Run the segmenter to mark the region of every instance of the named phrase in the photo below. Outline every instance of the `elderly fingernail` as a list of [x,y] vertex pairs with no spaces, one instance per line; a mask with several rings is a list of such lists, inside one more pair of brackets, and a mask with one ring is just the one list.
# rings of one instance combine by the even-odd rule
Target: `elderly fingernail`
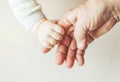
[[59,52],[58,54],[57,52],[56,61],[57,66],[58,65],[62,65],[64,61],[65,57],[64,58],[64,54]]

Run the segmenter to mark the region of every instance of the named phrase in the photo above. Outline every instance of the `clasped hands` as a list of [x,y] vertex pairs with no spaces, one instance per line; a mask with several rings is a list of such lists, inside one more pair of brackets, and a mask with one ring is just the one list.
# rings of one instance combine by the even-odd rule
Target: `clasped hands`
[[97,38],[109,31],[118,21],[116,18],[116,12],[114,8],[115,7],[113,3],[110,2],[110,0],[89,0],[82,4],[78,7],[67,12],[65,14],[58,22],[54,21],[50,21],[46,19],[42,19],[44,20],[39,24],[39,29],[37,30],[38,38],[42,47],[41,52],[45,53],[52,49],[56,44],[58,44],[56,56],[56,62],[58,65],[62,65],[65,62],[68,68],[69,68],[73,67],[75,59],[77,61],[80,66],[84,64],[84,57],[85,51],[90,43],[96,39]]

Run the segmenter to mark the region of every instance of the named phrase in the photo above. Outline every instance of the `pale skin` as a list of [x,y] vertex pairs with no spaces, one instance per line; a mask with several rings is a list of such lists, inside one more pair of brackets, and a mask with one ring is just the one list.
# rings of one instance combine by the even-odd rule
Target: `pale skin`
[[[95,39],[108,32],[117,22],[117,21],[113,16],[115,15],[112,13],[114,5],[110,4],[109,1],[105,0],[90,0],[85,3],[74,9],[67,12],[61,20],[59,21],[59,25],[60,25],[65,28],[66,32],[66,34],[62,41],[59,44],[56,55],[56,63],[59,65],[63,64],[65,60],[65,62],[68,68],[69,68],[73,67],[75,58],[80,66],[84,64],[84,57],[85,51],[89,44]],[[70,34],[69,29],[71,29],[71,33]],[[69,43],[66,45],[64,44]],[[68,38],[69,37],[71,38]]]
[[109,31],[118,21],[116,18],[120,18],[118,17],[115,18],[116,12],[118,15],[117,11],[113,10],[116,8],[116,4],[111,3],[110,0],[89,0],[82,4],[78,7],[72,10],[69,10],[60,20],[57,25],[57,21],[50,21],[46,19],[42,19],[42,21],[38,22],[35,26],[35,27],[39,27],[34,31],[38,36],[38,38],[42,47],[40,51],[43,53],[45,53],[49,52],[57,43],[58,45],[56,56],[56,62],[58,65],[62,65],[65,62],[68,68],[72,68],[74,64],[75,60],[77,60],[77,61],[80,66],[84,64],[84,57],[85,51],[90,43],[95,39],[101,36]]
[[64,27],[63,29],[60,25],[56,24],[58,22],[56,21],[52,21],[48,20],[45,18],[42,19],[33,27],[37,29],[34,30],[34,32],[37,36],[41,47],[40,52],[42,53],[46,53],[50,51],[56,44],[59,44],[57,43],[63,39],[64,32],[65,34]]
[[[68,68],[74,67],[73,66],[76,59],[77,61],[80,66],[84,64],[84,55],[87,48],[89,44],[95,40],[97,38],[98,38],[109,31],[119,20],[120,22],[120,0],[88,0],[84,3],[79,6],[78,7],[68,11],[60,20],[61,21],[51,21],[49,20],[43,15],[39,5],[36,0],[17,0],[19,1],[13,0],[9,0],[9,1],[11,4],[16,15],[23,25],[28,26],[30,25],[31,27],[31,22],[29,21],[26,22],[26,20],[29,20],[29,17],[34,19],[32,21],[40,19],[33,27],[33,28],[28,29],[30,30],[36,34],[40,43],[41,48],[40,51],[42,53],[46,53],[50,51],[54,46],[58,44],[58,46],[56,56],[56,63],[59,65],[63,64],[65,60],[65,62]],[[38,16],[41,18],[36,19],[37,17]],[[23,12],[21,12],[22,10],[23,8]],[[32,4],[32,5],[29,4],[33,3]]]

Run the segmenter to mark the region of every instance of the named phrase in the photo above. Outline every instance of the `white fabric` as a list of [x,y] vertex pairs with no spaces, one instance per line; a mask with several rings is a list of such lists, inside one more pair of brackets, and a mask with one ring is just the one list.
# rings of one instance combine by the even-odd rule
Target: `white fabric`
[[26,30],[31,31],[32,28],[33,30],[32,26],[33,28],[34,24],[38,22],[41,18],[45,17],[43,13],[42,14],[42,10],[40,4],[37,3],[36,0],[8,0],[16,17],[20,23],[24,26]]

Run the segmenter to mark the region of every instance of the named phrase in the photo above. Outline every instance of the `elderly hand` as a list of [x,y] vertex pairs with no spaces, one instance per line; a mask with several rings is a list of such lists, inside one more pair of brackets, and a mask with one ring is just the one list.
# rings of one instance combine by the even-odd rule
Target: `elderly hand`
[[[110,30],[117,22],[118,18],[118,11],[116,10],[119,10],[117,6],[119,5],[115,5],[117,0],[90,0],[88,1],[87,1],[83,4],[76,8],[67,12],[64,16],[60,21],[59,24],[65,28],[66,32],[66,36],[71,37],[71,35],[69,35],[69,29],[72,29],[74,37],[73,37],[70,39],[69,39],[66,37],[65,36],[61,42],[60,43],[57,52],[57,59],[55,60],[58,62],[56,63],[61,65],[64,61],[65,60],[67,64],[68,67],[72,67],[74,63],[74,60],[72,59],[77,59],[78,62],[81,66],[84,62],[84,53],[88,45],[95,39],[99,37]],[[77,48],[71,50],[71,45]],[[118,1],[120,2],[119,0]]]

